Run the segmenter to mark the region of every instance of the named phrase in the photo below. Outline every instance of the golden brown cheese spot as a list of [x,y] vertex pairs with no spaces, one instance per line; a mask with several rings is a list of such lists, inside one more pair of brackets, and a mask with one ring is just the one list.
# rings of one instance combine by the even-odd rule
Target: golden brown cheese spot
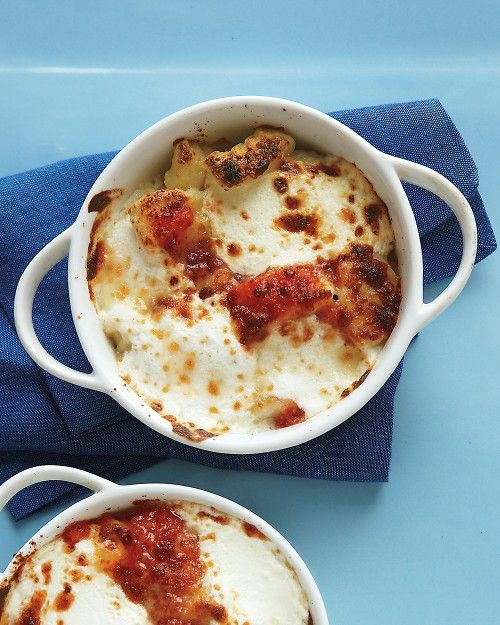
[[204,608],[208,607],[209,613],[212,618],[216,621],[220,623],[226,623],[228,619],[228,615],[226,610],[224,606],[220,605],[212,605],[207,602],[206,604],[201,604]]
[[173,159],[174,160],[181,165],[185,165],[191,162],[194,158],[195,154],[188,141],[182,138],[174,141],[174,145],[175,151]]
[[86,556],[84,554],[80,554],[77,559],[79,566],[86,566],[88,565],[88,561]]
[[380,228],[380,221],[384,215],[387,215],[387,209],[384,203],[380,201],[371,203],[365,206],[363,210],[366,222],[370,227],[374,235],[378,235]]
[[187,230],[194,222],[194,208],[190,198],[181,190],[161,189],[144,196],[131,207],[130,212],[131,219],[143,244],[157,246],[169,252],[175,253]]
[[365,381],[369,374],[371,370],[372,369],[368,369],[359,379],[355,381],[347,388],[342,391],[341,396],[343,398],[347,397],[351,392],[357,388]]
[[294,320],[288,320],[281,324],[279,331],[281,335],[289,337],[293,344],[293,345],[297,347],[304,343],[308,342],[314,335],[314,333],[311,327],[307,322]]
[[372,246],[353,243],[347,251],[333,259],[323,262],[320,266],[331,284],[336,296],[316,313],[320,320],[338,329],[344,337],[356,344],[368,343],[377,344],[388,338],[397,320],[401,296],[399,279],[388,264],[375,258]]
[[152,401],[150,404],[151,408],[157,412],[161,413],[163,410],[163,406],[161,402],[159,401]]
[[356,347],[350,344],[346,344],[340,355],[341,360],[346,363],[350,363],[359,360],[359,353]]
[[94,195],[91,199],[88,205],[88,212],[95,212],[99,213],[109,206],[113,201],[121,196],[123,192],[121,188],[111,189],[102,191]]
[[45,590],[35,590],[27,605],[23,608],[19,617],[13,625],[41,625],[42,621],[41,619],[42,611],[46,603],[47,593]]
[[214,433],[205,430],[201,428],[190,428],[178,422],[178,420],[172,415],[160,415],[165,419],[171,423],[172,427],[172,431],[178,435],[189,440],[193,442],[202,442],[207,439],[214,437]]
[[43,576],[44,584],[48,585],[51,581],[52,562],[48,561],[50,562],[46,562],[42,563],[41,567],[41,571]]
[[229,517],[225,515],[221,515],[210,513],[202,510],[197,513],[198,518],[207,518],[221,525],[228,525],[230,521]]
[[213,151],[205,160],[206,165],[222,187],[227,189],[256,178],[271,168],[275,167],[284,156],[292,151],[294,147],[293,139],[280,131],[268,129],[258,129],[241,144],[237,145],[225,152]]
[[201,225],[196,235],[190,240],[186,240],[183,244],[183,251],[178,255],[177,260],[184,263],[186,275],[193,281],[198,289],[201,299],[205,299],[216,293],[221,292],[225,290],[236,283],[240,278],[237,274],[233,273],[221,259],[217,255],[214,249],[214,242]]
[[286,193],[288,190],[288,182],[286,178],[282,176],[278,176],[273,179],[273,185],[277,192],[281,194]]
[[69,570],[69,574],[73,583],[77,583],[81,581],[83,579],[83,575],[80,570],[75,569]]
[[327,164],[320,162],[319,163],[309,164],[305,165],[307,171],[314,176],[320,173],[326,174],[327,176],[334,177],[338,177],[342,174],[338,165],[334,163]]
[[341,217],[344,221],[348,223],[353,224],[356,222],[356,215],[352,209],[347,208],[343,208],[340,212]]
[[325,287],[317,268],[312,265],[298,265],[273,269],[245,281],[229,290],[225,299],[225,303],[230,312],[240,343],[244,345],[249,345],[256,341],[262,340],[267,334],[269,324],[279,320],[284,321],[302,316],[311,312],[328,302],[331,296],[330,290]]
[[227,251],[230,256],[235,257],[240,256],[242,252],[241,247],[239,244],[235,243],[229,243],[227,247]]
[[55,597],[53,605],[55,610],[59,612],[66,611],[70,608],[76,598],[72,592],[72,588],[69,583],[65,583],[62,591]]
[[274,424],[275,428],[279,429],[291,426],[305,421],[306,419],[305,411],[297,405],[294,401],[290,400],[285,407],[280,410],[274,419]]
[[286,207],[290,210],[296,210],[300,208],[301,206],[301,201],[299,197],[293,196],[291,196],[287,195],[284,200]]
[[279,171],[288,174],[297,174],[302,172],[303,170],[301,166],[297,161],[291,161],[283,160],[279,166]]
[[164,330],[158,328],[154,328],[150,330],[150,333],[156,337],[161,340],[165,338],[166,335]]
[[398,273],[399,267],[398,258],[396,253],[394,249],[393,249],[388,253],[387,257],[387,261],[395,273]]
[[364,234],[364,230],[362,226],[357,226],[355,229],[354,233],[356,237],[360,237]]
[[94,280],[103,266],[105,261],[106,255],[107,250],[106,245],[103,240],[98,240],[93,249],[89,254],[87,258],[87,280],[90,281]]
[[267,536],[264,534],[254,525],[245,521],[241,521],[242,527],[247,536],[252,538],[256,538],[264,541],[267,540]]
[[[191,300],[189,296],[180,298],[165,296],[159,296],[152,301],[151,308],[151,315],[153,320],[158,321],[167,310],[171,311],[176,315],[188,319],[192,318]],[[161,330],[154,330],[151,332],[155,333],[162,332]]]
[[119,300],[123,300],[129,295],[130,291],[129,287],[124,283],[118,284],[118,288],[113,291],[113,295]]
[[210,380],[207,385],[207,388],[210,394],[215,396],[219,395],[220,391],[219,386],[217,382],[213,380]]
[[285,213],[274,220],[274,224],[280,228],[294,233],[303,232],[311,236],[316,236],[318,231],[318,225],[319,219],[317,215],[311,214],[307,215],[299,213]]

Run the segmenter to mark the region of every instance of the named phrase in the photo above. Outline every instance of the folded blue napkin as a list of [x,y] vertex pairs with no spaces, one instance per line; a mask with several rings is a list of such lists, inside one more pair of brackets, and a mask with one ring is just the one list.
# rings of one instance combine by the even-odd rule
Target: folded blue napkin
[[[390,458],[394,395],[401,372],[401,363],[381,391],[357,414],[332,431],[306,444],[282,451],[257,455],[232,456],[209,453],[177,443],[157,434],[123,411],[121,407],[105,395],[67,384],[42,371],[25,353],[16,335],[13,324],[13,302],[16,285],[23,270],[38,250],[73,222],[92,183],[113,156],[115,152],[80,157],[0,179],[1,262],[0,321],[0,482],[25,468],[44,463],[67,464],[115,479],[169,457],[179,458],[219,468],[262,471],[325,479],[355,481],[387,481]],[[353,129],[382,151],[424,164],[439,171],[461,189],[474,209],[479,233],[478,262],[494,251],[496,242],[478,190],[478,174],[474,163],[459,133],[438,100],[427,100],[332,113],[334,117]],[[406,189],[416,216],[423,247],[425,283],[429,283],[453,275],[457,269],[461,253],[461,235],[456,219],[440,199],[425,191],[406,184]],[[56,358],[77,369],[88,372],[90,368],[79,345],[71,319],[67,290],[66,263],[62,262],[50,272],[40,287],[34,306],[35,326],[41,341]],[[8,506],[16,520],[68,493],[74,487],[63,483],[50,482],[32,487],[16,496]]]

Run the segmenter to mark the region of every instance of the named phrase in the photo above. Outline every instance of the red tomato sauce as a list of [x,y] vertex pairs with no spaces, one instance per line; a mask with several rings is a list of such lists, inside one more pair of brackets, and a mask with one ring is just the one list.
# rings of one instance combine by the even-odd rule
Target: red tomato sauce
[[237,285],[228,291],[226,298],[226,303],[237,329],[240,342],[245,345],[249,345],[264,338],[269,324],[278,320],[284,321],[293,318],[297,318],[314,311],[318,306],[329,301],[331,294],[330,290],[325,288],[316,267],[312,265],[298,265],[273,269],[247,280]]
[[98,566],[118,584],[131,601],[144,606],[152,623],[156,625],[206,625],[212,618],[221,623],[228,621],[225,607],[214,603],[205,596],[202,581],[206,567],[200,556],[199,537],[187,529],[185,521],[172,509],[156,501],[143,501],[126,510],[111,514],[106,514],[96,520],[73,523],[62,534],[65,541],[73,547],[80,540],[90,536],[92,526],[97,528],[97,552],[99,556]]

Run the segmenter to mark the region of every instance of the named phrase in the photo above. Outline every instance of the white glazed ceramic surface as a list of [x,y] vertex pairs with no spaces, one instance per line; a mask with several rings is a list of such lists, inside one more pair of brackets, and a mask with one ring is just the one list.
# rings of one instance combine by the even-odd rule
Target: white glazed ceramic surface
[[[59,480],[76,483],[92,490],[95,494],[73,505],[55,517],[24,545],[18,553],[23,555],[27,555],[51,540],[69,524],[75,521],[98,517],[105,512],[123,509],[140,499],[158,499],[162,501],[183,500],[213,507],[222,512],[253,524],[277,546],[296,572],[300,583],[308,598],[309,608],[314,625],[328,625],[328,618],[320,592],[310,572],[298,554],[282,535],[261,518],[245,508],[223,497],[201,490],[180,485],[164,484],[141,484],[120,486],[96,475],[74,468],[54,465],[48,465],[25,470],[5,482],[0,488],[0,511],[14,495],[27,486],[40,482],[51,480]],[[2,575],[0,572],[0,587],[10,579],[16,568],[16,558],[13,559]]]
[[[211,451],[229,453],[256,453],[281,449],[307,441],[332,429],[359,410],[382,386],[397,366],[413,336],[451,304],[463,288],[472,270],[477,246],[477,235],[474,217],[468,202],[456,187],[440,174],[426,167],[380,152],[350,129],[325,114],[295,102],[259,96],[241,96],[210,101],[185,109],[162,120],[137,137],[115,157],[98,178],[89,193],[74,224],[41,250],[26,269],[18,285],[15,303],[15,317],[18,334],[26,350],[37,363],[52,374],[69,382],[109,394],[134,416],[153,429],[175,440]],[[116,187],[133,188],[149,176],[165,171],[169,165],[173,141],[180,137],[199,137],[200,128],[208,142],[221,138],[240,140],[254,128],[264,124],[283,127],[301,146],[341,156],[357,165],[364,173],[388,208],[394,229],[402,284],[402,300],[398,321],[375,366],[363,384],[332,408],[301,423],[287,428],[242,435],[229,433],[195,444],[173,433],[171,424],[146,405],[119,377],[113,351],[105,336],[88,292],[86,277],[86,259],[90,233],[95,214],[86,210],[91,199],[98,192]],[[457,274],[443,292],[431,303],[423,303],[423,275],[421,247],[415,219],[400,180],[411,182],[433,192],[448,204],[458,219],[463,234],[463,255]],[[48,270],[69,253],[68,281],[73,319],[83,348],[93,368],[92,374],[78,372],[58,362],[45,351],[35,335],[31,315],[33,299],[39,283]]]

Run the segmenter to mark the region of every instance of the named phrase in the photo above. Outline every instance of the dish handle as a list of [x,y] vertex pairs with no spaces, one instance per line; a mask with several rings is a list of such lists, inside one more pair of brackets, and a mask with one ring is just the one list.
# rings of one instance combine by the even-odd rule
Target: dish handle
[[40,282],[50,269],[68,254],[73,226],[72,226],[60,234],[49,243],[33,258],[24,271],[19,281],[16,291],[14,305],[14,317],[17,332],[23,346],[32,359],[41,367],[53,375],[68,382],[91,389],[102,391],[104,387],[95,373],[85,373],[77,371],[61,363],[48,353],[41,344],[36,335],[33,324],[32,311],[34,298]]
[[425,166],[390,155],[386,155],[393,166],[398,177],[402,180],[423,188],[433,193],[444,201],[451,209],[455,215],[460,225],[463,241],[463,248],[461,261],[458,270],[448,286],[432,301],[428,303],[423,302],[418,313],[416,332],[421,330],[448,307],[453,302],[463,289],[471,273],[475,260],[477,248],[477,229],[474,214],[467,200],[459,190],[446,178],[434,170]]
[[9,479],[0,486],[0,510],[4,508],[8,501],[20,491],[29,486],[41,482],[55,480],[75,483],[96,492],[110,488],[117,488],[116,484],[106,479],[91,473],[76,468],[56,465],[44,465],[27,469],[15,475]]

